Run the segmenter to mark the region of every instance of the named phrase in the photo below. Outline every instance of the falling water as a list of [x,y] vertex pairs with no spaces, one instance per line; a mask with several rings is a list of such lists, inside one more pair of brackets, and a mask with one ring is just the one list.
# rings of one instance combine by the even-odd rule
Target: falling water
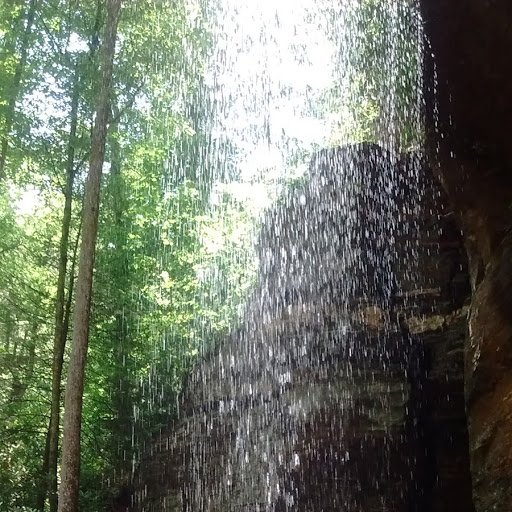
[[[407,409],[414,363],[414,343],[402,326],[404,310],[415,307],[410,291],[418,287],[418,221],[422,204],[421,165],[422,115],[421,23],[415,1],[386,0],[329,2],[325,0],[263,1],[213,0],[208,6],[214,48],[207,64],[203,96],[209,110],[204,129],[209,138],[200,166],[215,168],[211,188],[211,210],[213,215],[223,193],[252,213],[245,234],[247,244],[255,239],[254,258],[243,254],[248,268],[254,259],[255,284],[244,305],[238,324],[217,348],[206,350],[186,384],[181,416],[164,448],[171,468],[165,497],[150,510],[225,511],[327,511],[396,510],[419,492],[414,483],[415,460],[400,453],[399,425],[415,418]],[[214,272],[203,276],[204,286],[218,286]]]

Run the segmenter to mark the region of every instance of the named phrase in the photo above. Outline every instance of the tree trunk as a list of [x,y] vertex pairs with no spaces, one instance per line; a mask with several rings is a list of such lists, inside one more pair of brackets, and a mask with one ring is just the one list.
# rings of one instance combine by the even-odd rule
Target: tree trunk
[[[53,471],[49,473],[50,444],[51,426],[49,426],[46,436],[45,449],[43,456],[43,461],[41,475],[42,476],[37,495],[35,509],[40,512],[44,512],[47,494],[48,490],[53,491],[50,485],[50,475],[52,479],[54,475]],[[75,276],[75,270],[81,230],[81,223],[76,236],[71,263],[71,267],[69,273],[69,278],[66,302],[63,321],[64,345],[64,349],[69,329],[69,323],[72,305],[72,301]],[[54,484],[56,493],[57,479],[57,467],[55,467],[55,477]],[[57,442],[56,453],[58,459],[58,428],[57,431]],[[56,498],[55,502],[58,506],[58,501]],[[59,394],[59,402],[60,400],[60,392]]]
[[[47,478],[47,489],[49,494],[50,512],[57,512],[57,469],[60,413],[61,384],[63,361],[68,329],[64,324],[65,304],[65,287],[67,272],[69,237],[72,213],[72,198],[75,175],[75,141],[77,128],[79,96],[79,69],[78,64],[75,68],[71,101],[70,124],[66,166],[66,178],[65,197],[59,253],[59,263],[56,299],[54,341],[53,351],[51,412],[48,431],[49,442],[48,451]],[[74,277],[70,275],[70,287]]]
[[101,83],[91,144],[89,171],[85,189],[82,236],[74,315],[72,347],[65,397],[61,476],[58,512],[77,512],[78,506],[80,463],[80,435],[85,368],[88,343],[91,298],[98,220],[101,176],[104,159],[107,127],[110,109],[110,98],[115,45],[121,4],[121,0],[106,0],[107,17],[102,46]]
[[0,145],[0,181],[5,180],[5,168],[9,142],[9,138],[14,119],[16,102],[19,95],[22,77],[26,63],[28,50],[30,46],[29,41],[35,16],[36,8],[36,0],[29,0],[27,11],[25,27],[21,44],[20,56],[15,68],[10,94],[8,96],[8,103],[6,111],[4,130]]
[[40,479],[40,483],[38,487],[35,505],[35,509],[40,512],[44,512],[45,508],[45,504],[47,491],[47,477],[48,473],[49,453],[49,438],[50,434],[48,429],[46,434],[45,441],[45,449],[43,455],[43,461],[41,475]]

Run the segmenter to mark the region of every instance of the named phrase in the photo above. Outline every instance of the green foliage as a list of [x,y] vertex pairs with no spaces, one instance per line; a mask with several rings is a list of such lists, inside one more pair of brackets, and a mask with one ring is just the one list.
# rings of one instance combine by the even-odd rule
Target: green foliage
[[[339,62],[340,81],[327,91],[323,102],[332,120],[331,146],[349,142],[373,141],[392,145],[395,150],[402,151],[417,147],[423,138],[422,127],[417,123],[422,114],[418,99],[422,94],[422,47],[421,22],[411,0],[361,0],[338,7],[328,6],[326,14],[335,24],[335,19],[342,20],[343,25],[333,37],[340,48],[346,49],[340,53],[346,57]],[[390,134],[393,140],[384,140]]]
[[[196,317],[202,314],[196,265],[202,253],[198,220],[205,207],[204,196],[200,196],[197,183],[175,178],[169,166],[170,156],[197,135],[182,103],[198,88],[207,36],[202,32],[199,9],[191,14],[189,3],[136,1],[126,5],[119,33],[112,128],[108,146],[97,255],[89,365],[84,396],[82,484],[83,510],[100,510],[105,496],[103,479],[113,477],[120,482],[129,471],[140,446],[171,417],[183,376],[196,356],[202,340],[192,334]],[[75,187],[69,257],[71,262],[79,226],[84,171],[88,157],[94,99],[97,89],[97,46],[104,15],[103,2],[65,2],[58,0],[39,0],[30,36],[30,44],[9,136],[7,181],[0,186],[0,252],[8,263],[0,269],[0,438],[0,509],[36,507],[49,413],[54,306],[66,160],[71,146],[74,150]],[[3,49],[0,58],[0,133],[6,133],[6,114],[24,35],[27,4],[14,2],[0,16]],[[79,87],[77,135],[69,139],[71,97],[76,79]],[[157,375],[162,384],[157,398],[150,383]],[[187,74],[182,72],[193,58],[194,65]]]
[[32,504],[36,493],[34,476],[39,468],[44,446],[45,425],[49,407],[48,364],[47,339],[51,337],[52,321],[52,297],[56,275],[49,263],[53,257],[51,245],[52,231],[58,225],[51,209],[43,197],[38,213],[30,216],[21,214],[19,198],[15,195],[4,191],[0,199],[0,217],[1,249],[3,262],[0,273],[0,298],[2,306],[0,310],[0,437],[3,441],[0,445],[0,509],[7,510]]

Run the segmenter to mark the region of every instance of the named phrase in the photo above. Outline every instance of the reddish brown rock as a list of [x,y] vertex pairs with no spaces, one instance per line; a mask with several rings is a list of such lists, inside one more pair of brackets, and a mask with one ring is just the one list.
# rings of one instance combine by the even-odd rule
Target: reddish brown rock
[[[438,80],[437,94],[427,91],[430,130],[428,140],[432,157],[463,231],[469,262],[470,277],[473,291],[470,312],[469,336],[465,348],[465,379],[474,498],[477,512],[507,512],[512,509],[512,405],[511,401],[512,381],[512,242],[509,235],[512,224],[512,157],[511,144],[512,96],[512,3],[508,0],[469,0],[465,2],[438,0],[420,0],[426,33],[431,43]],[[439,116],[433,114],[436,100],[439,105]],[[432,128],[438,122],[443,136]],[[433,75],[433,66],[427,69],[427,78]]]

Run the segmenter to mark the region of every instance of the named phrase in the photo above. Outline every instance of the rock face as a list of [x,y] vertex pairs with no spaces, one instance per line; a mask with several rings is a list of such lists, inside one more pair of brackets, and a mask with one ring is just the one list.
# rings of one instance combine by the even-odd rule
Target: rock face
[[[465,347],[465,391],[468,414],[471,461],[475,505],[478,512],[512,510],[512,294],[510,285],[512,280],[512,219],[510,207],[512,203],[512,154],[510,147],[512,108],[510,56],[512,52],[512,3],[508,0],[469,0],[463,4],[439,0],[420,0],[426,33],[430,41],[439,80],[436,95],[427,90],[430,131],[428,139],[432,157],[464,235],[469,264],[472,293],[468,338]],[[432,128],[437,122],[443,134],[443,138]],[[437,100],[439,116],[435,113],[434,104]]]
[[152,448],[138,475],[134,510],[156,511],[225,512],[233,511],[356,512],[386,511],[409,512],[473,511],[463,390],[463,351],[467,322],[468,272],[459,230],[454,224],[454,216],[443,210],[439,191],[427,177],[418,183],[422,163],[413,156],[398,162],[378,146],[358,145],[322,152],[315,157],[307,181],[293,190],[266,216],[260,239],[260,281],[248,303],[243,324],[219,348],[198,365],[187,383],[182,418]]

